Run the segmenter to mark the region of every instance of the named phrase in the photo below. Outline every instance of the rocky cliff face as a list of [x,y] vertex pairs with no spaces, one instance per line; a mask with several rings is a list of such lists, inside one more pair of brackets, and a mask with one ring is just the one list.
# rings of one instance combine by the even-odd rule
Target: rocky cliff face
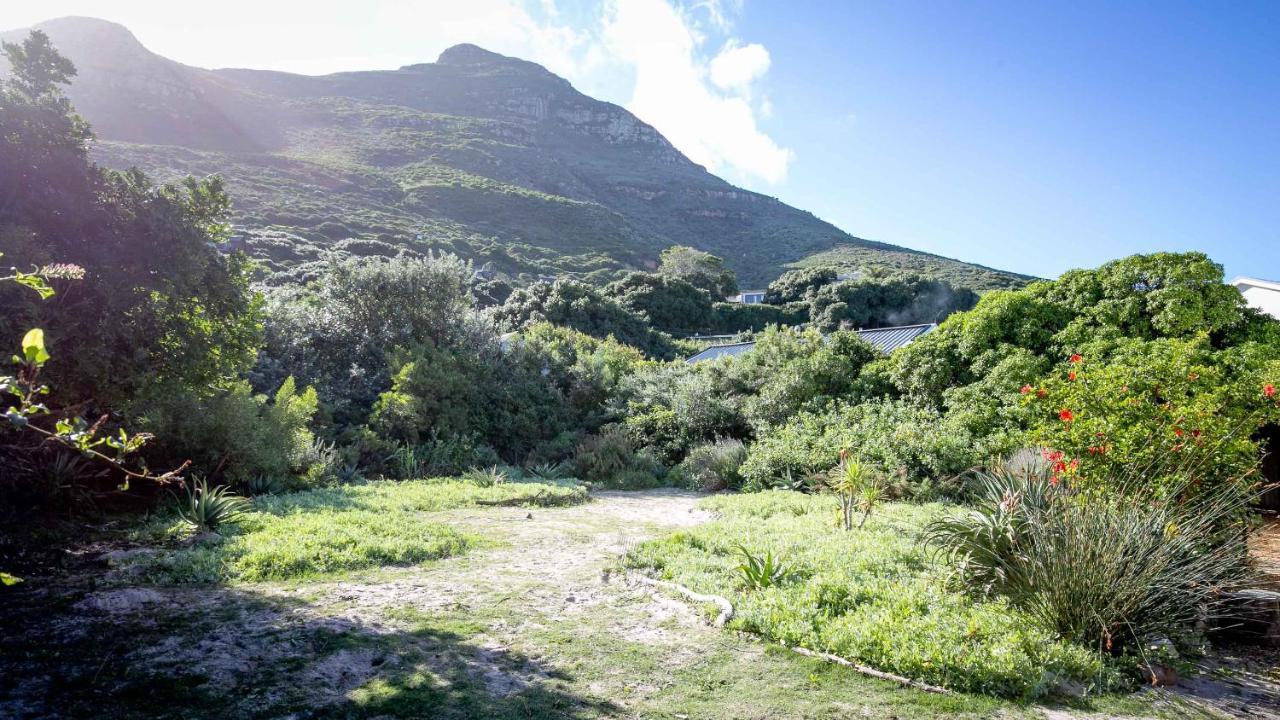
[[[68,94],[97,132],[96,158],[111,166],[137,165],[162,179],[188,174],[222,173],[233,194],[236,219],[249,250],[278,283],[305,278],[324,253],[389,254],[452,250],[512,275],[566,272],[585,274],[650,266],[663,247],[684,243],[724,256],[748,285],[761,285],[779,272],[782,264],[837,246],[852,246],[870,253],[912,251],[861,240],[771,197],[734,187],[687,159],[658,131],[621,107],[588,97],[542,66],[465,44],[447,49],[436,61],[385,71],[339,73],[318,77],[260,70],[192,68],[153,54],[121,25],[87,18],[65,18],[40,25],[81,71]],[[978,275],[1000,285],[1015,277],[978,267]],[[21,40],[27,30],[0,33],[5,40]],[[943,265],[958,262],[921,255]]]

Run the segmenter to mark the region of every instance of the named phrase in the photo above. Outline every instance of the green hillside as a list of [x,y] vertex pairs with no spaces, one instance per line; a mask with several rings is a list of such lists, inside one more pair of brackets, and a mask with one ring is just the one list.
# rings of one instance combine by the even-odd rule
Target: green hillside
[[[362,255],[453,251],[516,277],[543,273],[608,274],[624,269],[652,267],[662,247],[684,243],[725,257],[746,286],[763,285],[794,261],[819,262],[837,248],[839,264],[863,267],[910,267],[957,279],[978,290],[1021,283],[1020,276],[854,237],[832,225],[771,197],[732,186],[686,158],[653,128],[618,106],[592,99],[538,65],[462,44],[444,51],[438,61],[386,71],[340,73],[319,77],[240,69],[206,70],[182,65],[149,52],[122,26],[86,18],[65,18],[40,25],[80,71],[68,94],[99,135],[93,157],[109,167],[139,166],[157,178],[221,173],[235,201],[235,220],[243,245],[275,283],[307,277],[326,250]],[[17,29],[1,34],[10,41],[27,33]]]

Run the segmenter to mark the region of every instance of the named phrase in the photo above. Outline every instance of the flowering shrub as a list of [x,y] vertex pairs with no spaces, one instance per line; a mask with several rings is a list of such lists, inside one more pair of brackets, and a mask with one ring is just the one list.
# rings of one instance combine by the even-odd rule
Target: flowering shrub
[[1106,488],[1109,484],[1141,472],[1146,483],[1158,491],[1175,476],[1194,475],[1196,485],[1246,477],[1262,457],[1253,435],[1261,427],[1280,418],[1280,406],[1275,402],[1274,383],[1261,380],[1276,372],[1275,360],[1267,362],[1270,349],[1245,347],[1238,351],[1214,351],[1206,337],[1187,340],[1132,341],[1121,345],[1106,363],[1094,363],[1075,353],[1062,369],[1038,387],[1022,386],[1023,402],[1034,410],[1033,439],[1051,449],[1046,456],[1059,478],[1081,488]]

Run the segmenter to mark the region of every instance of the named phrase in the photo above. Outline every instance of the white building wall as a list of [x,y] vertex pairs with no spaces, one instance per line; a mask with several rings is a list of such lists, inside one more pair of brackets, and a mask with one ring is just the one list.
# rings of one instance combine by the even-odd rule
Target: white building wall
[[1239,289],[1249,306],[1253,307],[1280,320],[1280,283],[1258,280],[1251,278],[1238,278],[1231,283]]

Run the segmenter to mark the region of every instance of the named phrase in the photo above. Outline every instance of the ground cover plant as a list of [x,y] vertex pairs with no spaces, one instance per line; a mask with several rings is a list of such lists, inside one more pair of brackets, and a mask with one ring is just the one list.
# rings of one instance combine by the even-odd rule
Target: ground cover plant
[[216,525],[217,534],[192,537],[185,520],[164,513],[136,532],[135,539],[160,547],[122,560],[117,567],[123,576],[164,584],[205,583],[239,581],[293,580],[386,566],[417,564],[462,553],[486,540],[434,519],[428,514],[453,508],[489,504],[552,506],[576,504],[587,499],[583,490],[571,482],[554,483],[512,482],[483,484],[465,480],[444,480],[384,481],[276,495],[260,495],[233,521]]
[[[625,559],[629,567],[647,570],[699,592],[723,595],[732,601],[736,612],[729,626],[787,644],[828,652],[874,667],[954,689],[1012,697],[1039,697],[1053,692],[1061,682],[1076,681],[1099,691],[1125,681],[1095,653],[1056,638],[1053,629],[1002,601],[976,600],[947,586],[948,569],[918,540],[928,523],[946,511],[940,504],[888,503],[861,526],[842,532],[839,504],[832,498],[784,490],[750,494],[706,499],[701,506],[723,514],[718,520],[637,546]],[[758,588],[742,580],[742,549],[756,557],[769,556],[786,571],[778,582]]]

